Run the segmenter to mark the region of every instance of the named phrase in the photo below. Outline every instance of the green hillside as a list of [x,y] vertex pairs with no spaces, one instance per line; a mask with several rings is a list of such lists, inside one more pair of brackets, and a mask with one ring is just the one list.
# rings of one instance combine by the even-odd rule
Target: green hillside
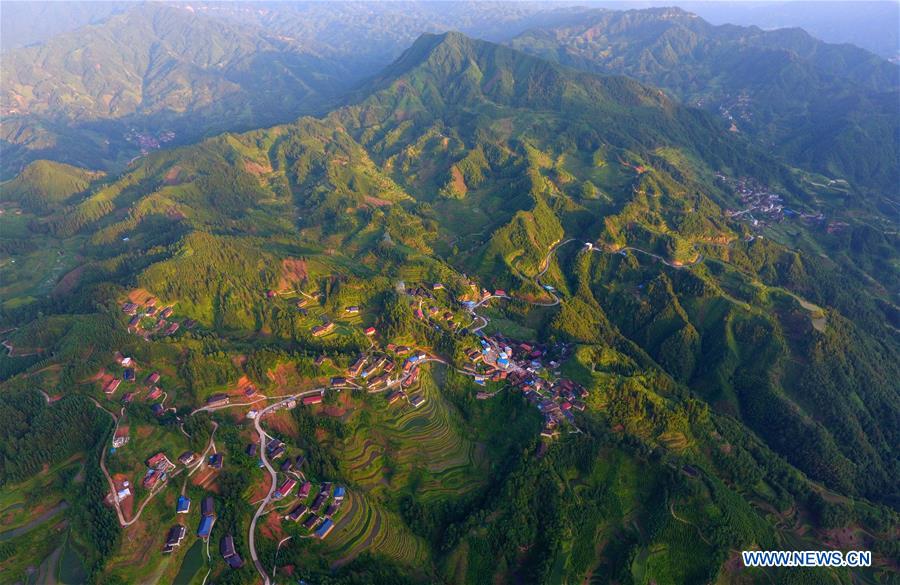
[[15,178],[0,184],[0,201],[17,202],[32,211],[41,212],[56,208],[68,201],[72,196],[85,191],[91,183],[99,178],[103,174],[52,161],[40,160],[30,164]]

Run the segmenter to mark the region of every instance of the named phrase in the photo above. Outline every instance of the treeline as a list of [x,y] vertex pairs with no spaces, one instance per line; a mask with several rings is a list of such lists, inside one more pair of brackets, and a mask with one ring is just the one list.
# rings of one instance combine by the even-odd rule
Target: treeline
[[[107,561],[117,547],[122,532],[116,514],[112,508],[105,503],[105,499],[109,492],[109,487],[100,467],[100,455],[98,449],[91,447],[91,454],[86,461],[84,473],[85,477],[82,493],[73,511],[73,522],[79,533],[79,540],[84,546],[84,563],[90,582],[98,584],[107,583],[107,577],[102,573]],[[112,429],[112,420],[104,414],[106,425],[101,434],[105,438]]]
[[104,415],[86,398],[80,395],[68,395],[49,406],[39,392],[30,389],[16,390],[9,388],[0,395],[0,420],[5,421],[0,427],[0,485],[24,480],[40,471],[44,465],[53,465],[94,446],[104,425]]
[[316,416],[310,412],[310,408],[299,406],[291,411],[297,425],[298,435],[300,444],[306,455],[306,465],[312,477],[328,481],[340,480],[342,476],[338,459],[333,453],[316,438],[316,431],[321,428],[339,440],[345,438],[347,431],[346,426],[338,419],[331,417]]

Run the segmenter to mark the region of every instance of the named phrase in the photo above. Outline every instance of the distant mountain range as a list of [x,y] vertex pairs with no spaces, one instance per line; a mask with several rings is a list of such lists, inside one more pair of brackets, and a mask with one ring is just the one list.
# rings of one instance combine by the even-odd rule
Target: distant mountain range
[[673,8],[622,11],[599,11],[583,14],[576,23],[528,31],[510,42],[513,47],[571,66],[600,73],[626,75],[664,88],[686,103],[720,112],[734,131],[748,133],[766,147],[774,146],[786,161],[830,175],[847,178],[864,189],[896,193],[900,178],[900,117],[896,108],[900,100],[900,67],[853,46],[826,44],[797,29],[766,31],[754,27],[714,26],[692,14]]

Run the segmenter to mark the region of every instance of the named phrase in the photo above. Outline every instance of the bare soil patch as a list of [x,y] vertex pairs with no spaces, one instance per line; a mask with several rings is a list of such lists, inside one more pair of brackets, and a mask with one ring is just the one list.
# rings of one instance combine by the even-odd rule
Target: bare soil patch
[[273,169],[269,163],[263,164],[254,161],[248,160],[244,160],[244,169],[249,173],[258,176],[269,173],[273,172]]

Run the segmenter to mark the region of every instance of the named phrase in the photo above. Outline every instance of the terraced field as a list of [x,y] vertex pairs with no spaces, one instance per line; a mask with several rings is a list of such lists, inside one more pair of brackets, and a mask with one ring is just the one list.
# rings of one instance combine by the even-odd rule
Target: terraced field
[[325,544],[330,552],[334,554],[333,566],[337,567],[347,563],[364,551],[385,556],[401,564],[412,567],[423,567],[428,563],[429,555],[427,544],[408,530],[401,519],[358,492],[350,492],[345,511],[331,535],[325,540]]
[[421,391],[427,400],[418,410],[404,401],[368,413],[369,423],[360,422],[353,437],[339,445],[333,445],[342,466],[342,472],[354,484],[375,496],[387,496],[388,492],[411,491],[418,498],[425,501],[463,493],[478,485],[477,481],[479,462],[475,443],[466,439],[450,405],[445,402],[429,376],[423,376]]

